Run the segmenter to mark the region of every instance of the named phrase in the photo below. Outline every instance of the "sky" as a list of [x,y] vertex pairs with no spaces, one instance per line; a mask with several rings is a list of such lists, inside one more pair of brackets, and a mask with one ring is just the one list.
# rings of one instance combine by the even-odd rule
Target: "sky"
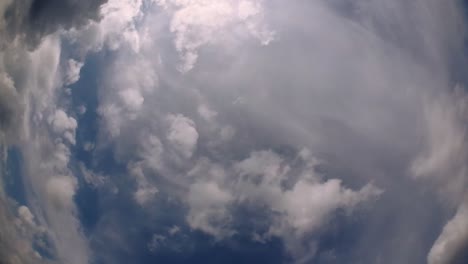
[[239,263],[461,264],[468,263],[468,77],[466,2],[461,0],[290,0],[0,0],[0,255],[0,264]]

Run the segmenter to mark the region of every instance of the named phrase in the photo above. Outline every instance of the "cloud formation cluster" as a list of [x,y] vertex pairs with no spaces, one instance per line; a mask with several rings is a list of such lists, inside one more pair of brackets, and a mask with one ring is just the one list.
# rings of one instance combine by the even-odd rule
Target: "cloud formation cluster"
[[68,167],[70,156],[70,146],[75,144],[76,121],[58,102],[61,87],[65,84],[69,84],[77,77],[66,77],[62,69],[60,31],[83,26],[91,19],[99,19],[99,7],[104,1],[41,1],[1,1],[0,6],[0,74],[1,78],[0,91],[1,127],[2,163],[2,177],[6,177],[8,170],[8,148],[15,147],[20,148],[22,157],[21,172],[11,176],[23,184],[28,204],[18,205],[4,193],[2,185],[1,212],[2,221],[0,259],[1,263],[52,263],[55,258],[58,262],[74,263],[87,263],[88,255],[76,215],[73,197],[76,190],[76,180]]
[[[18,223],[15,230],[6,228],[2,240],[10,240],[23,246],[2,247],[0,257],[8,263],[39,263],[33,258],[62,263],[115,263],[120,260],[111,252],[133,252],[131,238],[137,228],[159,230],[165,228],[126,214],[118,205],[147,219],[177,219],[164,235],[156,233],[145,238],[150,252],[155,254],[172,239],[203,234],[219,243],[247,237],[256,243],[268,243],[278,238],[293,261],[299,263],[417,263],[448,264],[464,260],[463,250],[468,244],[467,205],[466,82],[463,72],[466,67],[464,8],[456,1],[419,0],[411,1],[360,0],[304,1],[295,2],[252,0],[152,0],[66,1],[31,1],[1,2],[0,34],[2,38],[0,56],[0,126],[4,148],[17,144],[23,156],[24,181],[28,205],[11,205],[3,191],[0,196],[5,208],[17,208],[16,213],[3,208],[0,217]],[[97,105],[75,113],[69,86],[80,87],[85,67],[94,67],[99,74],[95,88]],[[82,212],[75,200],[84,188],[91,188],[103,198],[95,228],[84,234]],[[78,131],[93,113],[97,130],[91,143],[77,139]],[[339,232],[354,239],[346,251],[339,247],[340,236],[330,245],[325,241]],[[51,259],[34,244],[46,240]],[[77,149],[85,149],[93,162],[83,162]],[[100,58],[92,65],[87,64],[89,56]],[[168,204],[174,208],[173,212],[160,212]],[[124,221],[133,221],[131,231]]]

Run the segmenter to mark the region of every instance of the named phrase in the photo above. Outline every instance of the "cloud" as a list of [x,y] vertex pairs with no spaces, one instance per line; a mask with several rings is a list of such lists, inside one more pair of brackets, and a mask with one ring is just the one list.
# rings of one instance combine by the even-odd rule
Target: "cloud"
[[69,85],[75,83],[79,80],[80,75],[80,71],[84,64],[83,62],[79,62],[73,59],[69,59],[67,64],[68,68],[65,75],[65,81],[64,83],[65,85]]
[[[256,217],[269,228],[262,234],[254,233],[264,241],[274,236],[282,238],[290,253],[299,259],[307,255],[310,249],[305,245],[301,246],[301,242],[309,235],[322,229],[339,208],[351,213],[354,208],[361,204],[371,200],[376,200],[383,191],[372,185],[366,185],[360,190],[354,191],[343,186],[340,180],[332,179],[325,181],[320,181],[321,175],[314,170],[318,164],[311,155],[307,155],[307,150],[299,151],[296,161],[289,161],[271,151],[252,152],[248,158],[235,163],[232,168],[225,168],[207,160],[200,161],[188,175],[196,180],[190,186],[187,198],[187,203],[190,208],[187,217],[187,221],[190,227],[212,235],[217,241],[234,236],[238,231],[233,227],[243,221],[245,216],[236,216],[233,212],[235,207],[252,206],[265,210],[264,215],[258,216],[249,216],[252,218]],[[314,253],[308,256],[313,257]]]
[[[79,186],[73,172],[75,135],[78,123],[69,113],[68,104],[61,96],[60,87],[77,82],[87,54],[101,51],[106,54],[96,66],[100,73],[97,88],[98,135],[91,154],[95,158],[90,166],[102,169],[112,163],[112,174],[103,178],[91,168],[80,168],[88,185],[120,184],[122,194],[105,199],[129,199],[151,219],[159,217],[152,210],[166,201],[176,208],[177,223],[210,235],[218,242],[235,240],[239,236],[255,237],[265,243],[278,237],[296,262],[320,262],[326,252],[338,261],[373,263],[417,263],[426,258],[432,263],[447,263],[458,257],[466,242],[463,227],[466,191],[465,94],[460,91],[467,84],[459,70],[465,67],[463,52],[464,16],[454,1],[331,1],[304,1],[286,4],[280,1],[234,0],[172,1],[111,1],[97,11],[102,2],[36,1],[0,4],[0,10],[7,10],[2,33],[27,41],[30,51],[18,44],[8,44],[2,52],[1,75],[0,121],[5,138],[18,140],[25,157],[26,184],[38,197],[30,211],[36,222],[48,229],[59,261],[70,263],[88,263],[94,249],[81,231],[74,198]],[[122,223],[131,216],[115,213],[113,220],[97,220],[107,227],[91,235],[91,243],[99,242],[106,251],[116,243],[105,243],[108,237],[118,238],[126,252],[132,249],[129,232]],[[334,227],[354,239],[345,251],[325,238],[334,234]],[[151,238],[150,249],[158,248],[170,239],[170,234],[158,234]],[[63,52],[60,37],[77,50]],[[120,211],[110,201],[102,210]],[[448,221],[437,239],[433,231]],[[143,219],[133,219],[137,231]],[[31,217],[22,208],[24,221]],[[350,232],[354,225],[367,227]],[[60,35],[45,36],[59,29]]]
[[210,182],[200,182],[198,183],[194,183],[190,188],[188,196],[188,201],[190,208],[189,212],[187,216],[187,221],[191,228],[200,230],[215,237],[217,239],[221,239],[227,236],[233,235],[234,231],[229,228],[230,217],[228,209],[226,208],[233,198],[229,192],[220,188],[216,183]]
[[[4,193],[2,180],[1,216],[3,225],[1,232],[0,263],[46,263],[50,261],[35,250],[40,250],[60,259],[68,259],[68,254],[61,251],[62,246],[66,247],[76,239],[74,230],[70,229],[68,239],[60,241],[64,234],[58,227],[78,227],[72,208],[59,216],[53,212],[57,208],[46,208],[49,198],[64,206],[64,193],[54,187],[67,187],[48,178],[48,177],[65,171],[64,165],[69,161],[70,154],[67,147],[60,143],[53,147],[49,140],[57,135],[50,135],[45,128],[50,121],[51,130],[74,145],[75,137],[76,121],[65,114],[61,109],[54,114],[49,114],[55,111],[56,88],[61,86],[59,68],[60,60],[60,45],[56,31],[83,26],[91,19],[97,19],[102,1],[37,1],[1,1],[0,6],[0,95],[0,124],[1,143],[6,154],[8,148],[14,144],[19,150],[24,158],[20,175],[14,175],[15,178],[21,177],[31,207],[22,206],[18,207],[18,218],[15,220],[10,211],[14,207]],[[2,177],[6,177],[7,163],[2,165]],[[56,243],[56,249],[44,242],[52,238],[52,244]],[[76,245],[76,254],[81,254],[81,246]],[[67,82],[75,81],[77,76],[69,77]],[[20,226],[12,225],[16,221]],[[73,204],[73,199],[67,202]]]
[[73,117],[69,117],[63,110],[59,109],[55,111],[54,115],[50,116],[49,118],[49,122],[51,125],[54,132],[64,136],[63,137],[71,144],[75,144],[75,131],[77,127],[77,122]]
[[[57,149],[49,149],[50,136],[45,128],[48,124],[47,120],[49,115],[54,89],[58,85],[57,76],[60,50],[56,37],[51,37],[44,40],[35,51],[27,51],[22,45],[13,43],[0,52],[2,58],[1,65],[1,71],[11,79],[10,87],[0,87],[3,94],[9,93],[9,97],[5,97],[7,109],[10,109],[7,115],[10,120],[2,129],[6,136],[2,138],[2,143],[6,147],[13,143],[17,145],[25,159],[22,164],[23,174],[14,177],[22,177],[22,181],[25,185],[25,190],[33,191],[40,199],[28,202],[39,206],[30,208],[36,217],[37,223],[49,232],[40,235],[47,237],[55,232],[56,225],[44,221],[44,216],[53,217],[53,210],[48,210],[42,203],[47,201],[45,187],[48,176],[64,172],[64,165],[69,159],[69,152],[66,146],[60,143],[57,144]],[[19,254],[24,254],[24,257],[17,260],[25,263],[40,262],[37,258],[37,252],[30,250],[22,252],[22,245],[4,254],[5,261]],[[51,117],[50,120],[56,121],[54,127],[59,135],[67,137],[70,141],[74,141],[74,135],[72,131],[76,123],[63,123],[59,121],[72,121],[67,119],[55,119]],[[36,237],[29,232],[26,237],[10,238],[12,240],[24,241],[30,245],[36,242]],[[49,155],[42,156],[36,151],[40,148]],[[21,210],[21,215],[25,217],[25,210]],[[51,247],[45,251],[54,251]],[[49,158],[49,162],[41,163],[41,159],[46,162]],[[7,209],[8,204],[2,203]],[[11,228],[7,224],[6,229]]]
[[266,45],[274,39],[274,32],[267,27],[263,20],[262,1],[234,1],[230,0],[216,1],[158,1],[158,3],[172,14],[170,30],[175,34],[175,45],[182,57],[182,64],[179,69],[184,73],[192,69],[198,57],[198,49],[207,44],[226,44],[226,39],[235,43],[240,38],[242,39],[250,36],[259,40],[261,44]]
[[49,202],[60,210],[65,209],[72,207],[73,201],[72,199],[75,193],[77,181],[70,177],[58,176],[60,177],[54,177],[49,179],[47,185],[47,191]]
[[[0,32],[2,39],[0,50],[0,73],[1,79],[0,92],[3,96],[0,108],[2,113],[1,122],[2,146],[9,147],[15,144],[24,158],[22,162],[22,175],[14,175],[22,178],[29,202],[33,207],[20,207],[19,213],[22,221],[31,222],[31,216],[35,215],[36,226],[48,230],[40,236],[52,242],[42,249],[54,257],[71,263],[86,262],[87,254],[81,250],[86,247],[78,230],[80,226],[75,217],[73,196],[75,187],[71,188],[63,178],[73,181],[73,177],[67,167],[71,154],[67,146],[63,145],[63,139],[71,144],[75,143],[76,120],[57,107],[58,89],[63,85],[62,79],[68,84],[77,80],[77,76],[62,76],[61,65],[66,59],[62,59],[60,41],[57,31],[83,26],[91,19],[97,19],[102,1],[83,2],[67,1],[2,1],[0,8],[1,19]],[[36,263],[47,262],[46,258],[39,261],[37,252],[22,250],[23,246],[14,247],[16,242],[12,242],[13,249],[8,252],[8,247],[2,247],[2,261],[9,263]],[[26,241],[21,243],[37,243],[36,236],[32,236],[14,238],[15,234],[5,230],[13,227],[7,224],[2,229],[1,240]],[[9,208],[8,204],[2,200],[2,207]],[[69,250],[72,243],[75,247],[75,253]],[[76,72],[79,65],[75,63],[72,68]],[[63,175],[56,179],[56,175]],[[18,254],[25,255],[18,258]],[[6,215],[6,219],[12,218]]]
[[30,226],[34,226],[35,225],[34,221],[34,217],[28,207],[24,206],[20,206],[18,209],[18,214],[20,217],[20,219],[28,225]]
[[142,37],[138,32],[136,22],[141,19],[143,14],[141,10],[143,4],[143,0],[111,0],[102,5],[100,11],[101,18],[99,22],[93,21],[78,30],[72,29],[66,33],[71,41],[77,45],[78,53],[84,56],[91,51],[98,51],[104,48],[108,48],[111,50],[117,50],[122,46],[126,46],[130,47],[132,51],[139,51]]
[[5,223],[9,223],[8,228],[3,228],[0,243],[1,250],[0,251],[0,258],[3,263],[50,263],[41,258],[41,257],[33,248],[32,244],[34,240],[34,236],[38,236],[43,230],[34,225],[33,219],[34,219],[33,215],[28,213],[26,207],[22,206],[18,207],[18,214],[19,218],[14,217],[7,206],[12,206],[7,201],[5,195],[2,190],[1,199],[2,205],[4,205],[0,211],[0,219]]
[[47,0],[29,0],[27,1],[13,1],[6,9],[4,15],[6,30],[11,39],[17,37],[26,42],[32,48],[36,47],[41,41],[44,36],[51,34],[61,29],[68,29],[85,25],[91,19],[95,20],[99,18],[99,8],[106,0],[90,1],[78,1],[69,0],[65,1]]
[[129,168],[130,174],[136,178],[137,185],[137,189],[134,194],[134,198],[139,205],[143,206],[152,201],[157,193],[158,189],[150,183],[143,173],[143,169],[140,164],[134,164]]
[[178,114],[179,115],[170,115],[166,118],[170,123],[167,138],[172,144],[175,150],[180,153],[182,157],[189,158],[191,157],[196,147],[197,141],[199,136],[194,123],[192,120],[182,115]]
[[452,219],[446,224],[437,240],[435,242],[428,255],[428,263],[431,264],[458,263],[459,259],[462,255],[468,241],[468,229],[466,225],[468,218],[468,208],[466,202],[460,206]]

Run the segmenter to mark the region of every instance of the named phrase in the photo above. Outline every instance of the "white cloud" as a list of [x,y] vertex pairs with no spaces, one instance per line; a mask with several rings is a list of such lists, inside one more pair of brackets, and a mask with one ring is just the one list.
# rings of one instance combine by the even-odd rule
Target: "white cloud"
[[465,249],[468,242],[468,202],[465,201],[465,203],[461,204],[453,218],[446,224],[437,240],[435,242],[428,255],[428,264],[445,264],[457,262],[457,258],[461,257]]
[[121,129],[128,125],[128,123],[138,119],[142,113],[145,106],[145,98],[154,93],[158,86],[158,78],[155,71],[153,62],[141,56],[130,53],[122,52],[110,66],[106,71],[103,86],[101,91],[102,95],[102,100],[98,108],[99,115],[103,117],[103,122],[112,139],[117,137],[121,134]]
[[75,131],[77,127],[77,122],[73,117],[69,117],[63,110],[59,109],[57,109],[54,114],[49,117],[48,120],[49,124],[52,126],[52,130],[56,133],[62,135],[69,143],[74,145],[75,143]]
[[201,104],[197,109],[198,114],[206,121],[211,122],[216,118],[217,114],[217,112],[211,109],[206,105],[205,104]]
[[427,126],[425,138],[427,147],[423,151],[413,163],[411,168],[412,172],[415,177],[430,180],[439,186],[440,192],[452,203],[457,203],[462,198],[466,191],[467,175],[468,169],[466,165],[467,151],[466,125],[465,123],[468,110],[467,98],[461,87],[456,87],[456,93],[448,98],[439,98],[435,102],[429,103],[425,106],[424,111]]
[[85,181],[85,182],[94,187],[100,187],[106,183],[106,178],[102,175],[96,173],[87,169],[85,165],[84,164],[80,162],[78,165],[79,167],[79,169]]
[[155,196],[158,191],[155,187],[149,187],[143,186],[145,187],[140,187],[135,193],[135,198],[137,202],[141,205],[143,205],[150,201],[154,199]]
[[91,151],[95,148],[95,144],[91,142],[85,142],[83,145],[83,149],[86,151]]
[[[346,188],[338,178],[322,181],[320,175],[314,170],[318,164],[312,155],[306,155],[304,150],[298,153],[296,159],[289,161],[271,151],[264,151],[252,152],[250,157],[234,164],[232,168],[224,172],[223,167],[202,159],[188,175],[197,180],[190,187],[187,202],[190,207],[187,217],[188,224],[193,228],[214,236],[218,240],[232,236],[236,231],[233,227],[237,221],[243,221],[234,217],[230,208],[248,204],[267,209],[267,213],[261,221],[269,224],[269,230],[263,234],[255,233],[258,239],[264,241],[273,235],[282,238],[291,254],[299,258],[313,249],[308,245],[301,245],[301,241],[308,235],[327,226],[327,222],[339,208],[351,214],[354,208],[368,201],[376,200],[382,192],[379,188],[369,184],[356,191]],[[293,181],[292,186],[288,188],[284,185],[286,180]],[[299,159],[303,160],[299,163],[293,163]]]
[[22,220],[23,221],[27,224],[31,226],[35,226],[34,217],[34,216],[31,212],[28,207],[24,206],[20,206],[18,209],[18,214]]
[[168,232],[171,236],[172,236],[180,232],[180,227],[176,226],[174,226],[170,228]]
[[221,189],[215,182],[196,182],[190,188],[189,193],[187,198],[190,209],[186,219],[191,228],[200,230],[215,237],[217,239],[221,239],[233,235],[234,231],[229,228],[230,218],[231,218],[227,207],[233,199],[232,195],[226,190]]
[[176,48],[180,53],[183,61],[180,70],[186,72],[192,69],[198,58],[198,49],[207,44],[224,44],[227,46],[234,44],[239,38],[252,37],[258,39],[264,46],[273,40],[274,32],[269,29],[263,20],[262,2],[245,0],[241,1],[225,0],[197,1],[185,1],[171,0],[169,1],[157,1],[172,15],[171,26],[171,30],[175,35],[175,44]]
[[140,93],[136,90],[132,89],[125,89],[127,90],[122,90],[118,93],[124,103],[127,107],[133,110],[138,110],[141,106],[142,105],[144,100]]
[[116,50],[123,46],[128,46],[134,51],[140,50],[140,37],[135,26],[135,22],[140,19],[143,15],[141,11],[143,0],[110,0],[101,7],[101,14],[102,18],[99,22],[93,21],[89,23],[86,27],[78,29],[72,29],[66,33],[71,40],[78,44],[78,48],[84,55],[91,51],[98,51],[104,48],[108,48],[112,50]]
[[[281,219],[279,230],[276,230],[277,227],[273,227],[272,233],[277,233],[281,236],[288,236],[290,226],[298,237],[309,232],[316,230],[322,226],[324,222],[332,213],[338,209],[351,209],[361,203],[376,197],[381,194],[380,190],[371,185],[367,185],[357,192],[343,187],[340,180],[333,179],[322,183],[312,183],[302,180],[296,183],[293,189],[284,193],[284,198],[280,200],[279,204],[274,207],[274,211],[285,213],[284,219]],[[287,222],[287,227],[280,226],[284,224],[282,221]]]
[[53,205],[60,210],[73,208],[73,197],[75,193],[77,186],[76,179],[66,176],[59,176],[57,177],[53,177],[48,180],[47,185],[47,192],[49,203]]
[[180,114],[172,115],[172,114],[167,116],[167,120],[170,122],[167,138],[172,144],[175,150],[179,152],[184,158],[190,158],[192,155],[196,147],[199,135],[195,127],[195,123],[190,119]]
[[66,85],[70,85],[78,81],[80,77],[80,73],[82,66],[83,68],[84,63],[82,62],[77,61],[73,59],[69,59],[67,63],[66,68],[64,84]]
[[134,193],[134,198],[139,205],[143,206],[147,204],[153,200],[158,192],[158,190],[147,178],[144,174],[143,169],[143,163],[138,163],[129,165],[129,171],[132,176],[135,177],[137,184],[137,189]]

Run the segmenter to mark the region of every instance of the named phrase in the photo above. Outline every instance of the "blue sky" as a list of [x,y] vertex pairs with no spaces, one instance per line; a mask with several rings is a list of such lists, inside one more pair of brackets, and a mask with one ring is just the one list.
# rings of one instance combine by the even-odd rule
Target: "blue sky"
[[319,0],[315,1],[249,0],[32,0],[0,2],[0,138],[2,145],[2,187],[0,191],[0,221],[6,223],[0,230],[0,263],[66,263],[71,264],[144,263],[379,263],[409,263],[450,264],[465,263],[468,240],[468,180],[466,126],[468,99],[466,92],[466,8],[464,2],[427,0]]

